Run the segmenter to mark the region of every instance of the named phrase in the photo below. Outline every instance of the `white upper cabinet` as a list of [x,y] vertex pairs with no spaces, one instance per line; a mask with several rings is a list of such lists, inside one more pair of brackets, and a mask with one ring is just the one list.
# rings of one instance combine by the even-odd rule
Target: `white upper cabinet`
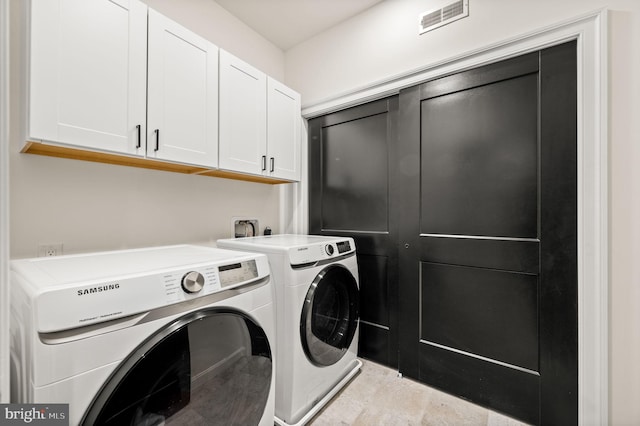
[[220,112],[219,167],[223,169],[254,174],[263,174],[267,167],[266,146],[266,129],[267,109],[266,75],[260,71],[225,51],[220,49]]
[[267,171],[269,176],[295,181],[300,180],[301,161],[300,152],[301,101],[298,93],[271,78],[268,78],[267,93],[267,141],[268,163]]
[[[27,140],[23,152],[87,159],[157,168],[163,167],[146,159],[158,160],[162,163],[176,163],[185,170],[199,167],[201,172],[217,168],[274,180],[298,181],[300,177],[300,96],[264,73],[147,6],[139,0],[30,0],[29,28]],[[142,158],[128,163],[130,155]],[[173,164],[167,170],[177,170]]]
[[146,117],[146,72],[147,6],[137,0],[33,0],[31,4],[29,102],[28,139],[43,140],[112,152],[143,155]]
[[149,8],[148,61],[148,106],[147,157],[211,167],[217,167],[218,157],[218,48],[206,40],[153,10]]
[[300,180],[300,98],[299,94],[225,51],[220,50],[220,115],[219,167],[223,169],[281,179],[295,181]]

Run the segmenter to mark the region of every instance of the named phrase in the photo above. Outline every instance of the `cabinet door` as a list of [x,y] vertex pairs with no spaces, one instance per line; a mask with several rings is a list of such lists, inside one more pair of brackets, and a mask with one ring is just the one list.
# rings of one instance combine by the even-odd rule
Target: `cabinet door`
[[268,78],[267,102],[267,136],[268,158],[268,176],[297,181],[300,179],[300,126],[301,114],[300,95],[272,78]]
[[146,115],[146,49],[147,7],[137,0],[33,0],[31,4],[29,113],[28,135],[29,139],[50,141],[101,150],[133,154],[142,153]]
[[213,44],[153,10],[149,9],[148,110],[147,157],[212,167],[217,167],[218,79],[218,48]]
[[267,169],[266,134],[266,75],[230,54],[221,49],[220,54],[220,131],[219,166],[223,169],[254,174],[261,174]]

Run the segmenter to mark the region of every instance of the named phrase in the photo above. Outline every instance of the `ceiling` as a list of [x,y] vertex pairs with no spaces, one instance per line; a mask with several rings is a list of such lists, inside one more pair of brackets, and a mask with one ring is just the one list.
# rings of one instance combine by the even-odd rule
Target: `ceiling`
[[357,14],[384,0],[214,0],[233,15],[284,51],[317,34]]

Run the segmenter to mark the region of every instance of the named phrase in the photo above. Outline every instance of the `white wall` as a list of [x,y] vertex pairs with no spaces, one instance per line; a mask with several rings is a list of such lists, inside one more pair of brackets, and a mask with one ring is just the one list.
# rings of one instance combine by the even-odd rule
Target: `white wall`
[[[8,0],[0,0],[0,324],[9,324],[9,299],[8,276],[9,242],[8,236],[9,230],[8,214],[9,210],[8,204],[9,198],[8,188],[9,182],[8,163],[8,155],[9,95],[8,65],[9,49],[9,37]],[[0,403],[9,403],[9,328],[3,325],[0,329]]]
[[640,283],[640,200],[640,151],[638,136],[640,129],[640,3],[636,0],[542,0],[516,1],[494,0],[470,0],[470,16],[440,29],[420,36],[417,32],[418,13],[428,10],[435,4],[435,0],[387,0],[361,14],[287,51],[285,55],[286,83],[302,94],[303,107],[446,60],[604,7],[610,10],[609,33],[610,192],[610,425],[636,425],[640,424]]
[[[232,218],[238,216],[257,217],[261,228],[269,224],[275,233],[279,232],[280,186],[165,172],[39,156],[19,153],[23,143],[20,132],[23,118],[24,96],[20,91],[20,79],[26,74],[21,62],[25,51],[22,38],[24,0],[10,0],[11,24],[11,79],[10,196],[11,230],[10,252],[12,258],[37,256],[37,245],[41,243],[63,243],[64,253],[71,253],[189,242],[211,242],[219,238],[232,236]],[[283,53],[211,0],[148,0],[148,4],[219,46],[281,80],[284,73]]]

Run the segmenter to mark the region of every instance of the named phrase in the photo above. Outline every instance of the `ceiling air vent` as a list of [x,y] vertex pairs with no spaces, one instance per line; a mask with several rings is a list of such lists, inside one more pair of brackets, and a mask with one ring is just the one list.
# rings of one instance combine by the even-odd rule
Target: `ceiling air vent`
[[438,9],[434,9],[423,13],[419,16],[419,34],[422,34],[465,17],[469,15],[468,0],[459,0]]

